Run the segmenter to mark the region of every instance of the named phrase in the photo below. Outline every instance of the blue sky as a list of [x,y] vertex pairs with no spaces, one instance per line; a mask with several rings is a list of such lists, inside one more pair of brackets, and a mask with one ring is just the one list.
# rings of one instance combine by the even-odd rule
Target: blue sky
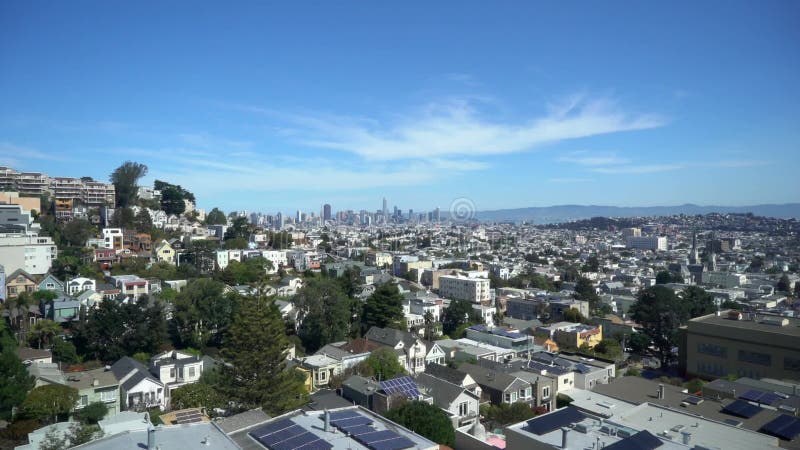
[[197,195],[199,207],[264,211],[318,210],[327,201],[339,209],[379,209],[382,197],[405,210],[447,209],[454,198],[467,197],[479,210],[560,204],[657,205],[686,203],[735,205],[800,201],[800,3],[795,1],[731,2],[234,2],[84,2],[4,1],[0,11],[0,165],[63,176],[90,176],[102,180],[125,159],[143,162],[151,168],[146,183],[156,178],[183,185]]

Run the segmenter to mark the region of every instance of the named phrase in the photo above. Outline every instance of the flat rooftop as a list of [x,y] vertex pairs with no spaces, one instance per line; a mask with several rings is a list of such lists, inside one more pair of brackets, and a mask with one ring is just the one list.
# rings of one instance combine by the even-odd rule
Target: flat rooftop
[[[729,319],[727,311],[723,311],[720,316],[712,314],[691,319],[688,323],[689,330],[702,330],[704,325],[711,325],[746,330],[751,330],[775,335],[796,337],[800,338],[800,320],[786,317],[759,314],[753,320],[748,313],[743,313],[742,320],[737,320]],[[761,322],[766,318],[770,318],[767,320],[779,320],[786,319],[788,325],[782,326]]]

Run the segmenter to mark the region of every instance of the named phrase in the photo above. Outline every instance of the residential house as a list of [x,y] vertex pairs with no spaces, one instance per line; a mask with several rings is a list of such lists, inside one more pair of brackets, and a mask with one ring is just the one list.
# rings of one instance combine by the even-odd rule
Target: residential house
[[78,277],[67,281],[65,292],[70,295],[75,295],[87,290],[96,290],[96,284],[95,280],[83,277]]
[[123,357],[110,367],[112,371],[119,381],[120,387],[121,409],[139,411],[154,407],[158,407],[163,410],[167,407],[167,400],[164,383],[153,377],[144,365],[130,357]]
[[400,354],[405,356],[403,365],[406,371],[412,374],[420,373],[424,371],[427,352],[427,348],[424,342],[414,334],[390,328],[371,327],[365,336],[367,340],[373,341],[396,350]]
[[57,278],[53,274],[48,273],[40,280],[38,286],[37,290],[44,291],[65,292],[65,283]]
[[433,404],[445,411],[455,428],[470,424],[478,420],[480,399],[479,396],[469,391],[463,387],[426,373],[422,373],[417,376],[416,381],[422,392],[431,396],[433,400]]
[[315,391],[328,386],[332,377],[341,371],[341,364],[338,360],[323,354],[316,354],[311,356],[300,358],[298,366],[296,366],[301,372],[305,373],[307,378],[306,385],[309,391]]
[[119,250],[123,249],[123,230],[120,228],[104,228],[102,231],[102,236],[104,243],[104,248],[107,249]]
[[488,400],[493,404],[498,405],[503,403],[508,404],[512,404],[518,402],[532,403],[534,400],[532,386],[527,382],[512,375],[495,370],[468,363],[459,364],[458,370],[469,374],[480,386],[482,390],[482,400]]
[[93,290],[86,290],[76,295],[75,299],[80,303],[81,307],[92,308],[104,300],[103,295]]
[[28,366],[27,370],[29,374],[33,379],[34,383],[34,388],[47,385],[58,384],[66,384],[66,379],[58,364],[56,363],[40,363],[38,364],[32,364]]
[[339,370],[344,371],[356,366],[369,357],[370,352],[366,351],[362,352],[355,352],[351,350],[346,350],[343,348],[348,342],[335,342],[324,346],[315,353],[315,355],[323,355],[338,361],[340,366]]
[[109,279],[116,287],[120,289],[121,294],[132,296],[135,298],[143,294],[149,294],[149,285],[148,281],[135,275],[118,275],[109,277]]
[[75,409],[77,411],[93,403],[100,402],[104,404],[108,409],[107,417],[117,414],[120,410],[119,382],[111,369],[107,368],[99,368],[99,369],[77,372],[69,372],[65,374],[66,378],[66,386],[74,388],[78,391],[79,399]]
[[49,302],[40,304],[40,308],[44,318],[60,323],[70,322],[78,319],[81,305],[79,301],[62,293],[60,297]]
[[151,358],[149,370],[152,375],[165,385],[166,404],[169,405],[172,392],[176,389],[181,386],[199,381],[204,370],[209,370],[214,364],[213,360],[209,357],[202,357],[192,354],[175,350],[162,353]]
[[39,364],[52,364],[52,352],[48,349],[38,349],[27,347],[17,348],[17,355],[24,365]]
[[155,246],[154,251],[154,255],[157,262],[165,262],[173,265],[175,264],[176,252],[174,248],[165,240],[163,240]]
[[115,263],[119,261],[119,257],[114,249],[98,249],[94,251],[94,256],[93,258],[94,262],[98,263],[102,269],[108,269]]
[[482,393],[482,389],[469,374],[447,366],[438,364],[430,364],[426,366],[425,373],[448,382],[459,386],[474,394],[480,398]]
[[6,283],[5,287],[6,291],[6,299],[11,299],[15,298],[20,294],[24,292],[33,292],[38,288],[38,283],[35,277],[22,269],[17,269],[6,277]]
[[341,390],[342,397],[365,408],[372,409],[374,395],[380,388],[377,381],[356,375],[352,375],[343,382]]

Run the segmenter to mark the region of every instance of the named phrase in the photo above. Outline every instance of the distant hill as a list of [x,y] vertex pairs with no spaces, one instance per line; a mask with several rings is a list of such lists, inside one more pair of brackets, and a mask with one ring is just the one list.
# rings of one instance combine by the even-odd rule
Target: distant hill
[[690,204],[674,206],[628,207],[588,205],[562,205],[543,207],[534,207],[476,212],[475,218],[482,221],[496,222],[505,221],[528,221],[537,224],[547,224],[586,219],[593,217],[621,217],[664,216],[680,214],[693,215],[715,213],[750,213],[759,216],[789,219],[790,218],[800,218],[800,203],[791,203],[787,204],[769,204],[746,206],[705,206]]

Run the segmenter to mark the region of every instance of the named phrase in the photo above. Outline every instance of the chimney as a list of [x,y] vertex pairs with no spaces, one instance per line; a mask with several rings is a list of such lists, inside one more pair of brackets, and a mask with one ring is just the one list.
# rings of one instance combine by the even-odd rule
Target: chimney
[[567,449],[568,447],[568,435],[571,430],[570,429],[566,427],[562,427],[561,429],[562,433],[562,441],[561,448],[563,449]]
[[154,450],[156,449],[155,428],[152,427],[148,427],[147,448],[147,450]]
[[680,434],[682,434],[682,443],[687,446],[690,445],[692,434],[693,433],[686,431],[684,431]]
[[327,408],[324,412],[324,431],[329,433],[330,429],[330,414]]
[[99,384],[99,380],[95,378],[93,378],[92,381],[92,386],[98,386]]
[[659,384],[658,387],[658,399],[659,399],[663,400],[665,397],[665,389],[663,384]]

